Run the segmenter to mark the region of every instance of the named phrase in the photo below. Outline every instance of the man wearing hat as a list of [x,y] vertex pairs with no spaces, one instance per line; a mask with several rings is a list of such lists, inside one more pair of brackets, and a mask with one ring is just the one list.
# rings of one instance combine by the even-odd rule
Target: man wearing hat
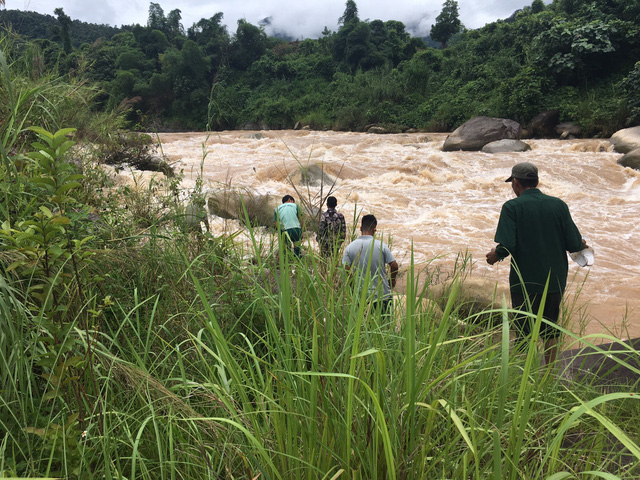
[[[529,301],[534,315],[538,312],[547,280],[548,290],[543,313],[544,318],[554,323],[558,321],[562,296],[565,289],[568,271],[567,251],[576,253],[587,246],[571,217],[568,207],[561,199],[543,194],[538,188],[538,168],[530,162],[515,164],[510,177],[505,182],[510,182],[516,197],[503,204],[494,240],[499,244],[486,255],[487,262],[492,265],[511,255],[511,266],[509,280],[513,309],[529,312]],[[555,362],[560,331],[553,326],[542,322],[540,336],[545,341],[545,359],[548,364]],[[519,315],[514,320],[516,335],[516,344],[521,348],[532,331],[533,321],[530,317]]]

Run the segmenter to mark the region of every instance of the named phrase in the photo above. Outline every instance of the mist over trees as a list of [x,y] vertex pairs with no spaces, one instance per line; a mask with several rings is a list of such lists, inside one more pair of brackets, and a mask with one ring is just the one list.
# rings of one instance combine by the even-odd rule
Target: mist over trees
[[[240,19],[234,31],[227,31],[221,11],[184,29],[180,9],[165,13],[159,3],[150,3],[147,25],[126,26],[121,29],[72,21],[61,8],[54,11],[58,18],[8,10],[0,12],[0,24],[10,29],[4,35],[19,33],[21,40],[10,54],[14,60],[28,50],[44,71],[91,81],[101,90],[96,108],[105,111],[127,108],[131,127],[160,130],[260,128],[291,128],[298,122],[317,129],[360,130],[371,124],[384,125],[390,132],[410,129],[451,130],[476,114],[510,118],[526,125],[538,112],[558,108],[562,119],[579,123],[586,135],[607,135],[619,128],[640,123],[637,98],[640,90],[640,1],[598,0],[588,3],[571,0],[555,0],[549,6],[538,0],[510,17],[474,30],[463,29],[456,0],[446,0],[431,29],[431,39],[412,38],[401,21],[360,20],[355,0],[346,1],[344,12],[335,12],[340,24],[336,32],[325,30],[320,38],[293,42],[268,36],[262,27]],[[442,48],[429,47],[431,41],[439,42]]]

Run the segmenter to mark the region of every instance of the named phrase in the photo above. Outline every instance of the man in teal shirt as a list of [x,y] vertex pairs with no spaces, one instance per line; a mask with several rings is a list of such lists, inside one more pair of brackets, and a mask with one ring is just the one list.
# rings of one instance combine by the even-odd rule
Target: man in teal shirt
[[282,199],[282,204],[277,207],[274,212],[274,220],[276,227],[280,233],[282,238],[286,240],[288,245],[293,245],[293,251],[296,256],[300,255],[299,243],[302,238],[302,228],[301,226],[302,212],[299,206],[295,202],[294,198],[290,195],[285,195]]
[[[511,176],[505,181],[511,183],[516,198],[506,202],[503,206],[494,240],[499,244],[486,255],[487,262],[491,265],[511,255],[510,288],[513,309],[528,311],[528,300],[531,304],[533,314],[538,312],[542,295],[548,280],[548,292],[543,313],[544,318],[554,323],[558,320],[562,298],[566,285],[568,270],[567,251],[572,252],[580,251],[587,246],[571,217],[568,207],[561,199],[543,194],[538,188],[538,171],[535,165],[526,162],[514,165]],[[540,335],[545,342],[545,360],[551,364],[555,359],[560,331],[552,326],[542,322]],[[516,342],[521,346],[526,337],[530,334],[533,326],[530,317],[519,315],[514,320],[517,337]]]

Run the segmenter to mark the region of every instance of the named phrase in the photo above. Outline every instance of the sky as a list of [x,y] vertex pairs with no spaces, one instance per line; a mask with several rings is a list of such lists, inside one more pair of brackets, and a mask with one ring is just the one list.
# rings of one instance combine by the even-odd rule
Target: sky
[[[336,32],[338,20],[344,12],[346,0],[309,0],[296,2],[291,0],[175,0],[171,2],[156,0],[166,15],[172,10],[180,9],[183,27],[187,29],[202,18],[209,18],[219,12],[223,12],[223,22],[227,27],[230,34],[234,34],[239,18],[256,25],[265,17],[271,17],[271,26],[266,29],[267,33],[273,33],[271,29],[285,32],[297,39],[318,38],[325,27]],[[72,20],[116,26],[137,24],[146,25],[150,0],[6,0],[5,9],[27,10],[54,16],[54,10],[60,6]],[[403,22],[410,33],[415,36],[426,36],[442,8],[443,0],[356,0],[360,20],[397,20]],[[496,20],[507,18],[515,11],[531,4],[532,0],[458,0],[460,19],[467,29],[476,29]]]

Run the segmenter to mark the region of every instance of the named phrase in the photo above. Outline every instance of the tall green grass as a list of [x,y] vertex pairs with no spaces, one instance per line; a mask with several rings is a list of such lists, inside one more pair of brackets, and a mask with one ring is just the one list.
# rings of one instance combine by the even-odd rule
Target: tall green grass
[[[6,476],[60,476],[70,478],[478,478],[631,478],[638,474],[638,426],[629,422],[639,414],[634,390],[605,393],[588,384],[572,383],[542,364],[535,342],[525,355],[510,353],[507,306],[490,313],[503,319],[495,329],[487,329],[470,318],[459,318],[458,279],[454,279],[442,314],[425,311],[419,297],[429,295],[429,289],[417,292],[417,282],[408,281],[406,306],[398,328],[395,319],[370,310],[338,262],[327,262],[311,253],[298,260],[281,250],[273,254],[256,235],[251,246],[233,245],[223,253],[207,245],[192,258],[184,247],[179,271],[173,242],[158,242],[153,253],[168,264],[161,272],[182,287],[142,297],[131,291],[131,300],[117,299],[95,331],[85,332],[70,318],[68,336],[85,347],[92,342],[99,389],[82,400],[88,412],[80,425],[75,398],[44,398],[47,381],[34,363],[38,348],[38,318],[31,313],[17,291],[4,282],[0,304],[2,315],[2,404],[0,418],[4,432],[0,470]],[[235,309],[227,306],[221,281],[233,282]],[[153,281],[143,270],[160,268],[147,257],[137,257],[141,276]],[[240,274],[216,279],[219,261]]]

